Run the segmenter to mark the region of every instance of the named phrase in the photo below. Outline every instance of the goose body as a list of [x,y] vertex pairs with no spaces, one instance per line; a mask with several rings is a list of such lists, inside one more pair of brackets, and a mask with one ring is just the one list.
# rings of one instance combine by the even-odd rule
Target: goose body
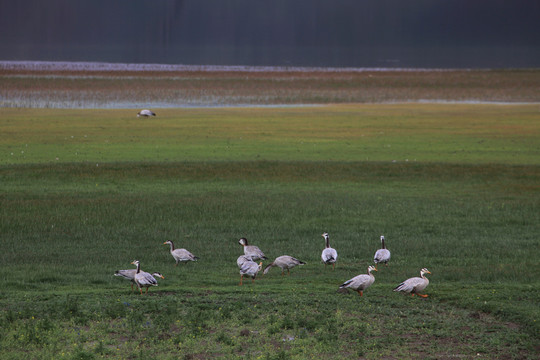
[[240,269],[241,269],[243,264],[248,261],[252,261],[252,260],[251,256],[242,255],[237,258],[237,264]]
[[381,249],[377,250],[374,256],[374,260],[375,264],[382,263],[383,263],[387,265],[389,260],[390,260],[391,255],[389,250],[387,248],[386,250],[385,242],[385,238],[386,237],[382,236],[380,237],[382,245]]
[[[136,272],[134,277],[134,281],[137,286],[139,290],[141,295],[142,295],[142,288],[146,286],[146,293],[148,293],[148,290],[150,286],[157,286],[158,284],[156,279],[149,273],[140,270],[140,263],[137,259],[131,263],[137,266]],[[156,273],[160,275],[162,274]]]
[[267,258],[263,252],[257,246],[253,245],[249,245],[247,240],[246,238],[242,238],[239,240],[239,244],[243,246],[244,252],[245,255],[251,257],[252,261],[259,260],[266,260]]
[[260,270],[261,270],[262,266],[262,261],[258,264],[251,260],[249,260],[244,262],[240,268],[240,273],[241,277],[239,286],[240,285],[242,285],[243,277],[245,276],[252,277],[252,283]]
[[393,291],[403,292],[412,294],[412,296],[417,295],[422,297],[426,297],[429,295],[419,294],[429,285],[429,280],[425,276],[425,274],[432,274],[427,268],[423,268],[420,272],[421,277],[416,277],[410,278],[406,280],[397,286]]
[[378,270],[373,266],[369,266],[366,274],[362,274],[355,277],[343,283],[339,288],[349,288],[355,291],[357,291],[360,296],[363,296],[363,291],[365,290],[374,283],[375,279],[374,275],[370,272]]
[[171,242],[170,240],[163,243],[165,246],[166,244],[170,245],[170,252],[173,257],[174,258],[176,263],[175,266],[177,266],[179,262],[183,262],[184,263],[188,261],[197,261],[199,257],[197,257],[187,250],[182,248],[180,249],[176,249],[172,241]]
[[329,240],[329,234],[325,232],[322,235],[325,240],[325,244],[326,246],[324,250],[323,250],[321,254],[321,258],[326,268],[326,265],[332,264],[333,268],[335,268],[335,264],[337,260],[338,256],[337,251],[334,249],[330,247]]
[[270,264],[266,266],[263,272],[263,274],[267,274],[269,270],[273,267],[280,267],[282,271],[282,277],[284,274],[284,270],[288,270],[287,271],[290,276],[290,268],[291,270],[295,266],[307,264],[306,263],[295,258],[291,256],[285,255],[277,257],[271,264]]
[[156,116],[157,115],[153,112],[147,109],[142,109],[137,115],[137,117],[143,116],[146,117],[152,116]]

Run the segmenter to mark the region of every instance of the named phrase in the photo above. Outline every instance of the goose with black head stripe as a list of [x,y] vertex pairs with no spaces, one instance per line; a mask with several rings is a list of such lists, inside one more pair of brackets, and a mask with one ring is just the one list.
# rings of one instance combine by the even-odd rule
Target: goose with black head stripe
[[149,273],[140,270],[140,263],[137,259],[132,262],[137,268],[136,269],[136,273],[134,279],[135,283],[137,286],[139,290],[141,295],[142,295],[142,288],[144,287],[146,288],[146,292],[144,293],[148,293],[148,290],[150,286],[158,286],[157,280]]
[[409,293],[413,296],[416,294],[421,297],[428,297],[428,295],[420,293],[428,286],[429,282],[428,278],[425,277],[425,274],[432,274],[427,268],[423,268],[420,272],[421,277],[415,277],[407,279],[396,287],[395,287],[393,291]]
[[326,265],[332,265],[335,270],[335,266],[338,256],[337,251],[331,247],[330,248],[329,238],[329,234],[326,232],[322,234],[322,235],[325,240],[325,250],[324,248],[321,254],[321,258],[326,268]]

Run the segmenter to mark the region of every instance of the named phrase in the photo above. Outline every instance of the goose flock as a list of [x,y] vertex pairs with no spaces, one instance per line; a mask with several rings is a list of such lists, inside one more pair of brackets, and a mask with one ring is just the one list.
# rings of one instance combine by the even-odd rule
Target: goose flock
[[[243,285],[244,276],[250,278],[253,284],[258,274],[263,268],[263,261],[268,259],[262,250],[257,246],[248,244],[248,240],[243,236],[238,242],[243,248],[244,254],[239,256],[237,260],[240,276],[239,286]],[[350,289],[357,292],[359,296],[363,296],[363,292],[375,282],[375,277],[372,272],[377,271],[377,265],[382,263],[387,267],[391,256],[390,251],[386,248],[384,236],[380,236],[381,248],[376,251],[373,259],[375,266],[369,265],[366,274],[360,274],[340,284],[339,289]],[[142,296],[144,287],[146,294],[151,286],[158,286],[157,278],[165,279],[163,275],[158,272],[149,273],[141,270],[140,261],[135,260],[130,263],[135,265],[136,269],[117,270],[114,275],[130,280],[132,291],[135,284]],[[413,277],[404,281],[394,288],[393,291],[407,293],[413,296],[427,297],[428,295],[422,293],[429,284],[429,279],[424,275],[432,273],[426,268],[420,270],[420,277]],[[280,255],[264,268],[263,275],[267,274],[272,267],[279,267],[283,277],[286,269],[289,276],[292,268],[307,264],[289,255]],[[162,244],[170,246],[170,252],[175,261],[175,267],[180,263],[186,263],[190,261],[196,261],[200,259],[184,248],[176,249],[173,242],[169,240]],[[330,246],[329,235],[326,231],[322,236],[325,241],[325,247],[322,251],[321,258],[325,266],[331,265],[334,270],[338,259],[338,252]]]

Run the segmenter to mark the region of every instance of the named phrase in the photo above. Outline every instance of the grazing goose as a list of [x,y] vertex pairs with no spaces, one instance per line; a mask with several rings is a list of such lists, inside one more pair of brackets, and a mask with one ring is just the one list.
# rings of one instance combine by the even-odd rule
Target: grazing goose
[[251,257],[253,261],[258,260],[266,260],[267,258],[265,255],[257,246],[253,245],[248,245],[248,242],[246,238],[242,238],[239,240],[239,244],[243,246],[244,250],[244,254]]
[[[136,269],[131,269],[127,270],[117,270],[114,275],[117,276],[124,278],[131,281],[131,290],[133,290],[133,286],[136,285],[134,278],[135,278],[136,273]],[[154,278],[159,278],[157,277],[164,279],[164,277],[161,273],[157,272],[155,272],[151,274]]]
[[374,283],[375,279],[374,275],[370,272],[378,270],[373,266],[369,266],[366,274],[362,274],[355,277],[343,283],[339,288],[349,288],[353,290],[357,291],[360,296],[363,296],[363,291],[367,289],[371,285]]
[[156,116],[156,114],[150,110],[144,109],[145,110],[141,110],[137,115],[137,117],[143,116],[146,117],[152,116]]
[[196,261],[200,259],[192,254],[192,253],[187,250],[182,248],[180,249],[175,249],[173,242],[169,240],[163,243],[165,245],[170,245],[170,252],[176,262],[175,266],[177,266],[179,262]]
[[416,277],[410,278],[406,280],[397,286],[393,291],[411,293],[413,297],[415,294],[424,298],[428,296],[424,294],[419,294],[428,286],[429,280],[423,275],[432,273],[426,268],[423,268],[420,272],[421,277]]
[[284,273],[285,268],[288,272],[288,275],[290,275],[290,269],[296,266],[306,264],[306,263],[295,258],[287,255],[283,255],[278,257],[270,264],[266,266],[263,272],[263,274],[267,274],[268,272],[271,268],[276,266],[281,268],[282,272],[281,273],[283,277]]
[[243,263],[240,269],[240,273],[241,277],[240,282],[240,287],[242,284],[243,276],[245,275],[250,277],[252,278],[252,282],[253,284],[255,278],[262,267],[262,261],[258,264],[252,260],[248,260]]
[[375,264],[382,263],[383,263],[388,266],[388,260],[389,262],[391,256],[390,252],[387,248],[386,250],[385,241],[385,237],[381,235],[380,239],[382,244],[382,248],[376,251],[376,252],[374,256],[374,260]]
[[329,242],[329,234],[325,232],[321,235],[323,236],[325,240],[326,248],[322,251],[321,258],[325,265],[332,264],[332,265],[335,270],[335,264],[337,260],[338,255],[336,250],[330,247]]
[[135,283],[137,286],[139,290],[141,295],[142,295],[142,287],[146,287],[146,292],[144,293],[148,293],[148,290],[150,286],[157,286],[158,284],[156,279],[150,274],[146,272],[140,270],[140,263],[137,259],[131,263],[137,266],[136,273],[134,279]]

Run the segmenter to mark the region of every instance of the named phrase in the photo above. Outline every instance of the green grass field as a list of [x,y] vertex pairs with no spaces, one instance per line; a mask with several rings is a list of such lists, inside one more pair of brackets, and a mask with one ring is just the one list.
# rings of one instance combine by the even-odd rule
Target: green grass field
[[[0,123],[0,211],[2,290],[0,294],[0,350],[3,359],[204,359],[215,358],[238,359],[408,359],[537,359],[540,352],[540,241],[540,126],[538,105],[406,104],[343,105],[317,106],[159,109],[157,118],[139,119],[133,110],[83,110],[4,108]],[[240,287],[236,258],[242,254],[239,237],[246,237],[271,259],[287,253],[308,263],[283,278],[278,268]],[[393,256],[388,267],[379,266],[375,283],[361,296],[336,291],[342,282],[365,272],[380,244],[379,236],[384,234]],[[131,291],[128,281],[113,276],[115,270],[131,268],[131,260],[140,259],[144,270],[161,272],[166,277],[145,296]],[[392,292],[393,288],[408,277],[418,276],[422,266],[432,271],[425,299]],[[175,268],[165,240],[192,251],[201,260]],[[335,270],[325,268],[320,260],[325,230],[340,256]]]

